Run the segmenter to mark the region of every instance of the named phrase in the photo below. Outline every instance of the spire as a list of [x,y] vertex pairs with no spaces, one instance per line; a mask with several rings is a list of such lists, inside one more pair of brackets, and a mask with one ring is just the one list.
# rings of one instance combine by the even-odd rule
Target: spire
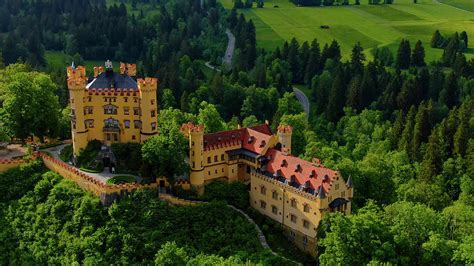
[[71,66],[72,69],[76,69],[74,62],[73,60]]
[[353,182],[351,176],[349,176],[347,182],[346,181],[346,185],[348,188],[352,188],[353,186]]
[[319,189],[317,197],[320,199],[324,199],[326,197],[325,192],[322,185],[321,185]]

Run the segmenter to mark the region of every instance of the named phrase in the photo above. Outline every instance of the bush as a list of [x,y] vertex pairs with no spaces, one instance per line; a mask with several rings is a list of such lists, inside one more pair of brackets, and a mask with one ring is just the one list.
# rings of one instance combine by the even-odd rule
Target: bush
[[98,171],[102,172],[103,168],[103,164],[96,161],[96,159],[101,149],[102,143],[97,140],[93,140],[88,143],[88,144],[85,149],[81,150],[80,154],[77,157],[77,165],[81,167],[82,168],[88,169],[94,171]]
[[67,145],[60,151],[59,156],[60,159],[65,162],[69,162],[71,158],[73,153],[73,149],[72,145]]
[[138,174],[142,165],[142,158],[141,149],[142,145],[138,143],[115,143],[110,146],[116,158],[116,173],[126,174]]
[[18,167],[10,169],[6,172],[0,173],[0,202],[4,203],[13,200],[18,199],[24,195],[34,187],[36,183],[41,179],[41,175],[46,171],[46,169],[40,159],[24,164]]
[[232,205],[243,210],[247,209],[249,206],[249,193],[247,189],[246,185],[241,182],[233,182],[229,183],[224,181],[215,181],[205,186],[205,192],[201,199],[208,201],[217,200],[223,200]]
[[120,175],[116,176],[115,176],[107,180],[107,184],[115,184],[130,183],[134,183],[136,182],[136,178],[132,176]]

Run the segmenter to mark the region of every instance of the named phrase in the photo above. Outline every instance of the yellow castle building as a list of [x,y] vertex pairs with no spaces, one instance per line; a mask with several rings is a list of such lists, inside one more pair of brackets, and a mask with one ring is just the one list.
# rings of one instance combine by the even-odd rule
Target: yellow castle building
[[191,187],[202,193],[205,185],[216,180],[239,181],[249,184],[250,205],[262,214],[281,224],[285,230],[290,240],[303,250],[315,256],[316,252],[317,227],[325,214],[332,212],[341,212],[348,215],[351,211],[351,202],[353,195],[353,185],[350,177],[345,182],[339,172],[324,167],[317,158],[309,162],[291,155],[291,143],[292,127],[284,125],[279,125],[276,135],[272,134],[270,127],[266,124],[258,126],[208,134],[204,134],[204,126],[189,123],[182,126],[181,130],[189,140],[189,161],[191,170],[189,180]]
[[158,107],[156,99],[157,79],[153,78],[136,79],[136,65],[121,63],[119,73],[113,71],[112,63],[108,60],[104,66],[94,67],[94,77],[87,78],[85,67],[73,65],[67,68],[67,81],[70,97],[72,136],[74,154],[79,154],[80,150],[86,147],[88,142],[92,140],[101,140],[106,146],[116,142],[124,143],[131,142],[142,142],[151,136],[157,134],[157,117]]

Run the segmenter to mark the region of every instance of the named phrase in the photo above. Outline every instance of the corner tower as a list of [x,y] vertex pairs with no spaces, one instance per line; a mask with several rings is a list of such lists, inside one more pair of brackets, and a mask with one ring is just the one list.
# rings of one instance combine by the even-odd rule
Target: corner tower
[[141,121],[141,140],[142,142],[153,135],[157,134],[157,116],[158,110],[156,98],[157,84],[158,82],[156,78],[147,78],[143,79],[138,79],[137,82],[139,91],[140,99],[141,115],[140,113]]
[[287,154],[291,154],[291,145],[292,127],[288,125],[279,124],[277,131],[278,141],[282,146],[282,151],[286,152]]
[[87,146],[88,136],[88,132],[85,126],[84,121],[84,97],[86,86],[87,80],[86,73],[86,69],[82,66],[75,67],[74,65],[67,68],[67,82],[70,98],[69,96],[69,101],[71,109],[71,126],[72,130],[73,150],[75,155],[78,155],[81,149],[85,148]]
[[182,124],[181,131],[189,140],[189,162],[191,170],[190,176],[190,180],[191,186],[195,187],[198,192],[203,191],[204,183],[204,171],[203,162],[204,140],[204,125],[195,125],[191,123]]

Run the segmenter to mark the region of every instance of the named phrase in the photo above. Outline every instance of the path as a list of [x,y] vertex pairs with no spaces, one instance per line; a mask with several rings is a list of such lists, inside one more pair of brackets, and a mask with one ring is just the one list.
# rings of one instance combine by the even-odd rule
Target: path
[[310,104],[308,99],[305,93],[303,92],[299,89],[295,87],[293,87],[293,90],[298,100],[301,104],[303,107],[305,114],[306,112],[307,117],[309,117],[310,109]]
[[[105,170],[101,173],[92,173],[80,170],[81,169],[77,168],[78,171],[83,173],[101,182],[106,183],[108,179],[109,179],[114,176],[122,176],[126,174],[113,174],[106,170]],[[70,144],[63,144],[61,145],[45,149],[42,151],[46,151],[52,155],[55,159],[62,161],[59,157],[59,152],[66,146]],[[136,176],[133,177],[137,178]],[[129,175],[132,176],[134,175]]]
[[228,39],[228,43],[225,55],[223,59],[223,64],[227,65],[230,69],[232,66],[232,60],[235,48],[235,41],[236,41],[235,37],[229,29],[227,29],[226,32]]

